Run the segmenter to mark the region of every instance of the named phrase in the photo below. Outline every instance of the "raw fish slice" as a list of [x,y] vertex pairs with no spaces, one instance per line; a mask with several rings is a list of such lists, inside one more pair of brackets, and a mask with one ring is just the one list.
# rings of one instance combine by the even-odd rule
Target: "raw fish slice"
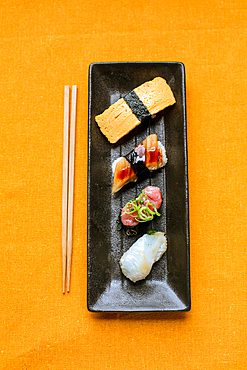
[[152,235],[145,234],[134,243],[126,253],[124,253],[120,260],[121,269],[124,275],[129,279],[134,282],[141,280],[146,278],[150,272],[154,263],[159,260],[167,249],[167,240],[163,232],[156,232]]
[[126,158],[120,156],[119,160],[115,161],[114,164],[113,168],[114,174],[113,184],[112,193],[114,193],[121,189],[123,186],[130,182],[134,182],[137,181],[137,177],[129,162],[128,162]]
[[157,135],[155,134],[151,134],[153,135],[149,135],[143,142],[143,144],[145,148],[145,163],[146,167],[151,171],[154,170],[156,170],[158,166],[158,146]]
[[[140,218],[138,214],[138,211],[131,213],[130,212],[132,207],[136,205],[141,205],[141,207],[147,207],[152,211],[154,212],[154,207],[155,207],[157,211],[160,207],[162,203],[162,197],[160,189],[157,187],[151,186],[147,186],[142,192],[135,202],[132,200],[129,202],[122,208],[121,213],[121,221],[124,226],[133,227],[139,224],[140,220]],[[141,220],[141,222],[146,222],[151,220],[147,220],[145,221]],[[127,208],[127,214],[126,211],[126,206]],[[152,204],[149,203],[152,202]],[[153,215],[152,218],[153,220]]]
[[155,170],[164,166],[167,162],[166,152],[164,146],[157,139],[157,135],[155,134],[150,135],[140,144],[131,152],[124,157],[120,157],[112,163],[113,178],[113,182],[112,193],[116,193],[118,191],[126,184],[130,182],[135,182],[140,177],[141,179],[147,177],[149,172]]
[[147,196],[147,200],[144,201],[144,204],[148,202],[149,201],[153,202],[157,210],[158,209],[161,207],[162,201],[162,197],[161,193],[160,188],[153,186],[149,186],[145,188],[145,193]]

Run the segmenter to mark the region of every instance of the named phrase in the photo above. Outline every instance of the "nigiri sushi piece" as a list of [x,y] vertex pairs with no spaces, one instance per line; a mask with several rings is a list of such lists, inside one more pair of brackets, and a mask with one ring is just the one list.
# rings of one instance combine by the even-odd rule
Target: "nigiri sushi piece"
[[155,215],[160,216],[157,210],[159,209],[162,203],[162,197],[161,192],[159,188],[154,186],[147,186],[137,198],[130,201],[122,208],[121,213],[121,221],[124,226],[133,227],[139,224],[139,222],[144,222],[151,221]]
[[149,172],[156,170],[162,167],[167,163],[167,159],[166,152],[164,145],[158,140],[156,134],[151,134],[140,144],[124,157],[120,157],[115,160],[112,165],[112,170],[114,175],[113,180],[112,193],[115,193],[121,189],[125,185],[130,182],[135,182],[139,179],[144,178],[148,176]]
[[147,81],[133,90],[113,104],[102,113],[96,116],[95,119],[102,133],[106,136],[110,143],[116,143],[121,138],[142,122],[142,121],[155,114],[176,102],[172,91],[166,80],[160,77],[156,77],[151,81]]
[[134,282],[144,279],[148,276],[151,270],[154,263],[159,260],[167,249],[167,238],[163,232],[155,232],[151,235],[145,234],[134,243],[127,252],[124,253],[120,260],[121,269],[124,275],[129,279]]

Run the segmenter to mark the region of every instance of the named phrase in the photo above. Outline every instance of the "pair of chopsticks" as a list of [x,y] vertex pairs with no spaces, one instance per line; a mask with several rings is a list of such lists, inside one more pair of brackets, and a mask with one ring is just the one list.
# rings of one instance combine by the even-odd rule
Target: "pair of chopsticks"
[[[62,200],[62,263],[63,285],[63,294],[66,290],[66,273],[67,275],[67,293],[70,289],[71,270],[72,254],[72,238],[73,220],[74,176],[75,143],[76,108],[77,98],[77,86],[73,84],[72,88],[71,111],[71,117],[70,114],[70,90],[69,86],[65,86],[64,91],[64,126],[63,149],[63,177]],[[70,119],[70,126],[69,123],[69,117]]]

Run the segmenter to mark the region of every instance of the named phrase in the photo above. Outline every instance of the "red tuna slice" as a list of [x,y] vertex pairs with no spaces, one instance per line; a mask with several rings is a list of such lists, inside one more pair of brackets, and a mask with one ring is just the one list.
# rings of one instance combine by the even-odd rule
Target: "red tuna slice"
[[135,212],[130,215],[128,214],[123,214],[125,210],[125,206],[122,210],[121,215],[121,220],[123,224],[123,225],[127,226],[131,226],[131,227],[135,226],[139,224],[139,222],[135,220],[135,217],[138,216],[138,212]]
[[[159,209],[162,203],[162,197],[160,189],[157,187],[151,186],[147,186],[149,187],[145,188],[145,192],[147,196],[147,200],[143,202],[145,204],[150,201],[153,202],[157,210],[158,209]],[[151,206],[148,207],[152,210],[153,210],[153,207]]]
[[[152,186],[148,186],[145,190],[146,196],[147,194],[147,198],[146,201],[144,196],[143,198],[145,206],[148,202],[153,202],[154,206],[155,204],[156,209],[159,209],[162,203],[162,197],[160,189],[157,187]],[[132,227],[138,225],[139,222],[134,218],[138,215],[138,212],[135,212],[130,215],[128,214],[124,214],[125,208],[126,207],[124,207],[121,212],[121,220],[123,224],[123,225]],[[149,205],[147,206],[151,209],[149,210],[154,210],[153,205]]]

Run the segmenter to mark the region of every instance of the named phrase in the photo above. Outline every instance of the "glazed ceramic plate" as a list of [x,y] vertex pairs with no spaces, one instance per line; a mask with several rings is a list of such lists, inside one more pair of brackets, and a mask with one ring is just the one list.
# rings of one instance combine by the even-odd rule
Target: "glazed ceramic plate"
[[[88,269],[87,300],[88,310],[92,312],[115,312],[190,311],[189,228],[188,179],[186,125],[185,74],[183,63],[173,62],[124,62],[122,63],[95,63],[90,65],[89,72],[89,125],[88,148]],[[110,144],[105,136],[101,132],[95,121],[95,116],[101,113],[113,103],[139,85],[158,76],[165,78],[174,93],[176,104],[159,113],[156,117],[138,126],[116,144]],[[151,133],[156,133],[160,141],[165,143],[168,160],[167,165],[163,168],[153,172],[150,177],[140,182],[129,184],[112,196],[111,192],[113,175],[111,168],[112,162],[121,155],[125,155],[146,138]],[[119,261],[123,253],[141,236],[149,229],[166,232],[168,247],[166,252],[159,261],[155,263],[148,277],[144,280],[134,283],[127,279],[121,272]],[[127,236],[124,230],[118,231],[116,229],[119,212],[126,202],[137,196],[148,185],[158,186],[161,190],[163,198],[163,202],[160,209],[161,217],[156,217],[153,221],[140,225],[136,236]]]

